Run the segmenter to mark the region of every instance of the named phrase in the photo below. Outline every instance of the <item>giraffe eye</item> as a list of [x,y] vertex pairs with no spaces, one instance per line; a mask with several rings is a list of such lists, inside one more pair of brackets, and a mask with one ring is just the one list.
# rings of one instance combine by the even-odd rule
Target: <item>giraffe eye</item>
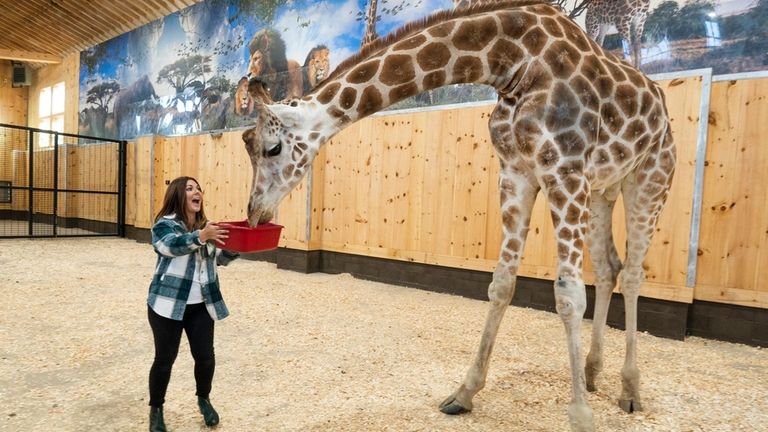
[[266,150],[265,155],[268,157],[273,157],[279,155],[281,151],[282,147],[282,143],[283,142],[279,141],[276,145],[271,148]]

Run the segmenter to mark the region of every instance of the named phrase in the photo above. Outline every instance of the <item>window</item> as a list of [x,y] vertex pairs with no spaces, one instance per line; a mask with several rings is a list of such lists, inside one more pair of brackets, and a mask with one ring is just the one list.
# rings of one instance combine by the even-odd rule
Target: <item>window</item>
[[[64,132],[65,85],[63,81],[52,86],[46,87],[40,91],[39,100],[39,128],[45,130],[51,130],[59,132]],[[50,134],[43,133],[39,135],[39,147],[44,148],[53,146],[53,140]]]

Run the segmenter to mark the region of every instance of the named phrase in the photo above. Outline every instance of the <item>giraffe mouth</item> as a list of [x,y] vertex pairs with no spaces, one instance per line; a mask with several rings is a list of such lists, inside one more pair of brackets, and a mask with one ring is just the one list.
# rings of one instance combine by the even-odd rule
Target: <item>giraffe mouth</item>
[[253,209],[249,209],[248,220],[250,226],[255,227],[259,225],[271,222],[274,217],[274,211],[270,209],[257,208]]

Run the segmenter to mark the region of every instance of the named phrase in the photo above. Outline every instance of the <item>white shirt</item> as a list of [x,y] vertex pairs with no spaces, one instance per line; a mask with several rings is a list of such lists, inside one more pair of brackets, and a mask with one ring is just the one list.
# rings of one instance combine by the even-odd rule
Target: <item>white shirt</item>
[[199,251],[194,254],[195,263],[195,267],[192,284],[190,288],[189,296],[187,300],[187,304],[196,304],[203,303],[203,299],[201,289],[201,280],[208,280],[205,276],[206,270]]

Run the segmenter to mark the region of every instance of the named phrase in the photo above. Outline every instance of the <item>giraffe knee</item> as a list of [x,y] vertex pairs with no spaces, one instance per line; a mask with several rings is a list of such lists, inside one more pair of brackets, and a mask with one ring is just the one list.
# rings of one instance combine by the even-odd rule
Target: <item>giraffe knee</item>
[[489,286],[488,293],[489,300],[494,303],[502,303],[509,304],[513,296],[514,292],[516,277],[508,271],[504,271],[496,270],[494,273],[492,282]]
[[625,268],[620,275],[621,281],[621,291],[624,296],[639,296],[640,287],[645,279],[645,271],[641,268]]
[[582,318],[586,309],[587,302],[586,299],[585,287],[582,281],[571,279],[565,279],[559,278],[555,283],[555,291],[556,309],[561,319],[566,320],[574,318]]

